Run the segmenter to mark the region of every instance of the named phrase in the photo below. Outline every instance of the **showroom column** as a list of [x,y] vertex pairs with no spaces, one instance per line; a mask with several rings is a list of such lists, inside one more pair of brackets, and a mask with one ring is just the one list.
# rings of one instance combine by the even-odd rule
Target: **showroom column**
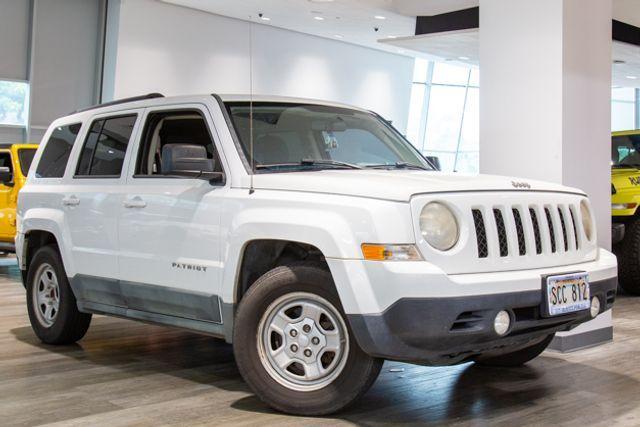
[[[582,189],[589,195],[597,221],[599,244],[608,249],[611,241],[610,180],[610,130],[612,42],[612,0],[480,0],[480,172],[515,176],[556,182]],[[612,320],[610,311],[568,333],[558,334],[550,347],[566,351],[612,339]]]

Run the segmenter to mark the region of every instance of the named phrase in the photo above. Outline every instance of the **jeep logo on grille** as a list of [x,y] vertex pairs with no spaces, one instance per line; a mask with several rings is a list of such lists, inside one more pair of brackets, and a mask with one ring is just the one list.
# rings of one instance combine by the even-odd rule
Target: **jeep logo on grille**
[[523,189],[530,189],[531,187],[529,183],[524,182],[520,182],[512,181],[511,183],[514,188]]

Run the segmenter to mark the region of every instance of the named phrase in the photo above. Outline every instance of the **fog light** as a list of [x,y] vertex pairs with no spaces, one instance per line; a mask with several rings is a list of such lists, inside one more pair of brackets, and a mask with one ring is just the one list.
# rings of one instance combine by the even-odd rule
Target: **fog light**
[[507,311],[501,310],[503,311],[498,312],[494,320],[494,329],[496,333],[500,336],[502,336],[506,334],[510,328],[511,318]]
[[592,318],[595,318],[600,312],[600,301],[598,297],[593,297],[591,300],[590,313]]

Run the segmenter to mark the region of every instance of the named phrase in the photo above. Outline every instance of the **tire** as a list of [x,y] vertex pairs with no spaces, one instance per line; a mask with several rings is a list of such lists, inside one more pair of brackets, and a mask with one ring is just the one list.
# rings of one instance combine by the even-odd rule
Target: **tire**
[[519,367],[534,359],[538,356],[548,347],[555,335],[556,334],[551,334],[538,343],[532,345],[510,353],[507,353],[496,356],[491,356],[485,357],[481,356],[476,359],[476,364],[483,366],[498,367]]
[[[379,374],[383,361],[365,354],[359,347],[347,324],[346,318],[329,272],[315,264],[304,263],[296,265],[277,267],[260,277],[250,288],[241,300],[236,315],[233,338],[234,353],[240,373],[256,395],[264,402],[275,409],[290,414],[309,416],[326,415],[343,409],[363,395],[371,386]],[[320,366],[327,371],[319,378],[302,379],[301,373],[313,372],[313,366]],[[281,367],[276,366],[275,353],[287,358]],[[310,359],[317,362],[305,363],[302,355],[313,348]],[[268,326],[283,322],[281,329],[273,329]],[[293,345],[297,345],[297,353],[289,352]],[[333,352],[327,349],[333,346],[340,349]],[[297,331],[293,336],[292,329]]]
[[44,246],[36,251],[28,269],[26,286],[27,290],[27,305],[29,318],[32,328],[37,336],[43,343],[59,345],[73,343],[81,339],[87,331],[91,320],[91,314],[78,312],[76,299],[71,289],[60,255],[56,246]]
[[640,295],[640,220],[635,220],[627,224],[623,241],[616,245],[615,251],[618,258],[618,275],[620,287],[627,293],[634,295]]

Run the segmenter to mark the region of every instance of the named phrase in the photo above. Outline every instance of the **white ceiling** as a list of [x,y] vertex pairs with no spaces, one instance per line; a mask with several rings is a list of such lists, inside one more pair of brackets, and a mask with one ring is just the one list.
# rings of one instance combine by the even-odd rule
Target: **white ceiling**
[[[444,60],[467,65],[479,66],[479,30],[468,30],[401,38],[382,42],[386,44],[391,44],[408,51],[414,51],[420,56],[424,54],[437,57]],[[614,41],[613,45],[612,60],[623,61],[623,64],[612,64],[612,85],[624,87],[640,87],[640,46],[632,45]],[[636,77],[636,79],[631,79],[626,76]]]
[[[427,16],[478,6],[480,0],[160,0],[165,2],[217,14],[314,35],[404,55],[446,60],[467,64],[478,65],[478,29],[426,35],[414,36],[416,15]],[[613,59],[622,60],[624,64],[613,66],[613,85],[640,87],[640,47],[614,42]],[[640,27],[640,0],[613,0],[613,18]],[[639,77],[635,80],[627,79],[629,75]],[[259,18],[260,12],[269,21]],[[376,20],[376,16],[386,18]]]
[[[161,0],[165,2],[244,20],[252,20],[258,23],[356,44],[390,52],[404,54],[403,50],[393,46],[379,44],[378,39],[412,36],[415,32],[415,16],[406,16],[397,12],[398,1],[404,0],[247,0]],[[266,21],[259,18],[258,13],[271,20]],[[386,19],[375,19],[376,15]],[[321,16],[322,20],[314,19]]]

